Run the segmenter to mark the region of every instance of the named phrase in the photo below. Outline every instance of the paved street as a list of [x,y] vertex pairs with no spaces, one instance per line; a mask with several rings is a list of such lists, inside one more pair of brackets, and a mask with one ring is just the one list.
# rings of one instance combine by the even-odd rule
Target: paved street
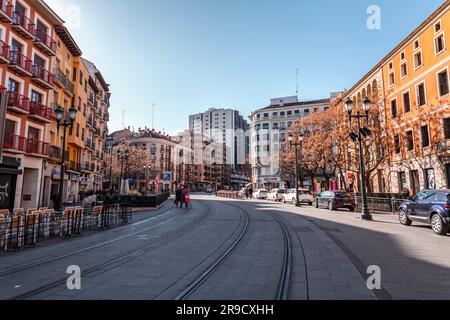
[[[450,293],[450,257],[447,253],[450,237],[436,237],[429,227],[416,224],[409,228],[401,226],[394,215],[374,215],[375,222],[360,221],[358,213],[351,213],[345,210],[335,212],[305,206],[298,208],[286,204],[263,201],[239,201],[217,198],[212,195],[193,195],[192,209],[176,209],[170,201],[156,211],[136,213],[132,224],[108,231],[88,234],[81,237],[40,243],[37,248],[27,249],[17,253],[0,253],[0,299],[233,299],[275,299],[282,298],[293,299],[447,299]],[[366,287],[367,267],[375,264],[381,268],[381,289],[372,291]],[[73,265],[81,267],[81,290],[69,290],[66,285],[67,267]]]

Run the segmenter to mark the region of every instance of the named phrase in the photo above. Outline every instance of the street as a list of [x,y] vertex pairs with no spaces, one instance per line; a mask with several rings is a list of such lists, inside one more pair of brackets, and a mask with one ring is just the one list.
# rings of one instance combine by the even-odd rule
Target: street
[[[255,200],[241,201],[217,198],[213,195],[192,195],[192,209],[177,209],[170,200],[158,210],[136,213],[133,223],[119,228],[65,240],[53,240],[40,243],[36,248],[0,254],[0,299],[136,299],[140,300],[165,299],[271,300],[278,299],[298,300],[345,299],[379,300],[394,299],[448,299],[450,292],[450,258],[447,254],[450,236],[436,237],[429,226],[414,224],[411,228],[399,225],[397,216],[388,214],[375,214],[373,222],[362,221],[359,213],[351,213],[346,210],[332,211],[304,206],[299,208],[286,204]],[[378,266],[381,271],[381,289],[369,290],[366,281],[371,274],[367,273],[368,266]],[[81,288],[69,290],[67,285],[70,274],[66,271],[72,265],[81,269]]]

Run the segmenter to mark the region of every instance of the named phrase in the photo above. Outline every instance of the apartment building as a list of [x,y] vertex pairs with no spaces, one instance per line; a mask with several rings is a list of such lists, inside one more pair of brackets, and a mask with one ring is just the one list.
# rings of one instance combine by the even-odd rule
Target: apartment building
[[62,20],[43,2],[38,0],[16,0],[12,2],[4,0],[0,4],[0,83],[2,93],[7,94],[5,128],[3,138],[3,161],[1,168],[0,188],[2,192],[0,207],[4,208],[23,207],[27,208],[39,206],[42,195],[42,187],[44,172],[50,152],[49,135],[49,129],[53,120],[52,115],[52,99],[51,92],[55,85],[55,76],[52,69],[53,61],[58,49],[56,39],[55,26],[64,24]]
[[[280,167],[280,151],[285,150],[287,144],[286,137],[288,128],[297,121],[317,110],[327,110],[330,105],[331,98],[308,101],[299,101],[297,96],[284,97],[271,99],[268,106],[257,110],[250,115],[250,159],[252,167],[252,183],[255,188],[271,188],[284,185],[282,174]],[[332,97],[336,96],[332,93]]]
[[0,164],[0,208],[33,208],[51,205],[51,193],[58,193],[61,174],[61,162],[63,127],[58,128],[54,112],[55,108],[60,107],[67,111],[73,106],[78,110],[73,128],[67,132],[64,184],[63,189],[63,203],[76,203],[79,199],[79,192],[83,190],[98,190],[102,187],[100,175],[102,168],[101,153],[107,132],[109,97],[109,89],[100,72],[96,69],[92,74],[93,81],[99,88],[95,96],[101,106],[101,112],[97,111],[97,116],[100,132],[94,131],[97,135],[98,151],[94,165],[88,167],[93,171],[83,171],[86,167],[81,165],[86,146],[85,141],[88,126],[87,115],[90,72],[90,65],[81,58],[82,53],[62,21],[43,0],[1,0],[0,5],[0,91],[6,98],[6,112],[1,144],[3,160]]
[[450,41],[450,1],[447,1],[439,8],[350,89],[345,94],[344,101],[348,97],[354,100],[356,107],[360,109],[363,97],[369,96],[379,111],[379,124],[384,130],[386,137],[386,144],[381,152],[373,150],[375,157],[385,154],[389,156],[380,165],[370,178],[370,182],[375,192],[400,192],[405,189],[411,190],[415,193],[422,188],[450,188],[450,118],[449,103],[450,99],[449,78],[450,58],[448,48]]

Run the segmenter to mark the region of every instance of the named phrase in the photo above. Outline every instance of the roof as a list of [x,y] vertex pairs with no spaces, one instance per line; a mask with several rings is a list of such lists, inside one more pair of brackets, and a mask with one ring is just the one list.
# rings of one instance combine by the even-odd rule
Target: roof
[[63,25],[64,21],[45,1],[41,0],[30,0],[30,4],[37,9],[37,10],[46,15],[46,16],[50,21],[53,25]]
[[99,70],[96,67],[94,63],[84,58],[82,58],[85,64],[92,79],[97,78],[105,91],[109,91],[109,84],[107,84],[103,77],[103,76]]
[[[345,92],[350,93],[357,89],[357,88],[373,74],[377,71],[400,50],[404,46],[409,42],[432,21],[438,16],[442,13],[446,11],[450,5],[450,0],[446,0],[443,5],[442,5],[429,17],[421,24],[410,34],[398,45],[390,52],[374,67],[365,75],[350,89]],[[347,94],[344,95],[347,96]]]
[[68,30],[65,26],[55,26],[55,30],[58,35],[67,47],[73,56],[81,56],[82,52],[71,35]]
[[254,113],[270,109],[282,108],[300,106],[304,106],[309,105],[326,103],[330,103],[330,99],[328,98],[326,99],[321,99],[315,100],[305,101],[294,103],[288,103],[281,105],[271,105],[258,110],[254,112]]

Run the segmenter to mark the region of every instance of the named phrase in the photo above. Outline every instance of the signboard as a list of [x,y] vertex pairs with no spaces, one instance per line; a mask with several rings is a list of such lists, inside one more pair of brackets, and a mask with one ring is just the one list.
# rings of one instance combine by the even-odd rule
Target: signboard
[[163,181],[171,181],[171,172],[164,172],[163,175]]

